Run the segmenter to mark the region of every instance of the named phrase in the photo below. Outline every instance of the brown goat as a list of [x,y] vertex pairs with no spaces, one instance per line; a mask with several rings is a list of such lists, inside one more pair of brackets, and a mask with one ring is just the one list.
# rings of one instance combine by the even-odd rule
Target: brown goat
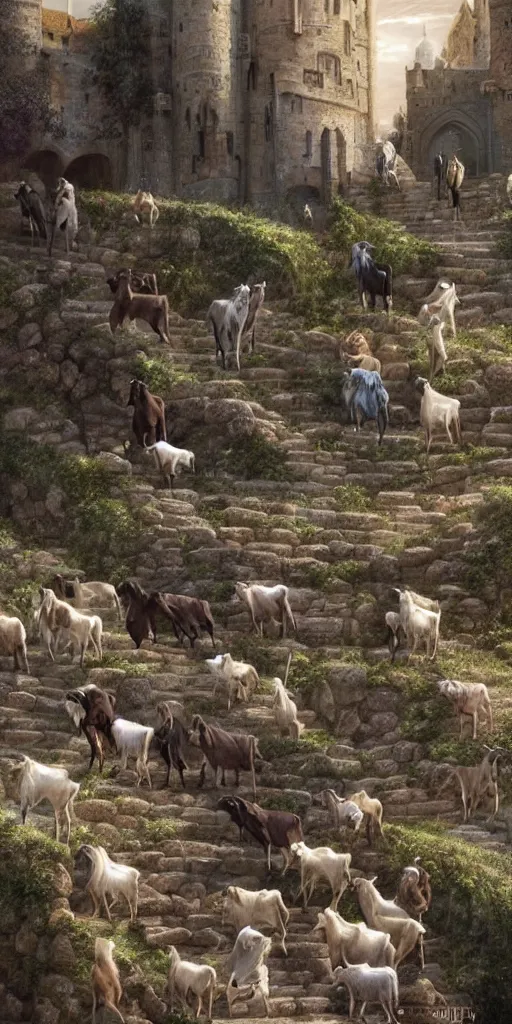
[[372,355],[371,349],[367,340],[360,331],[356,329],[349,334],[345,339],[341,341],[339,353],[340,359],[344,360],[345,356]]
[[[155,273],[148,273],[132,271],[132,275],[131,282],[133,290],[138,294],[149,294],[158,295],[157,279]],[[118,288],[120,275],[127,273],[127,268],[122,268],[106,280],[107,283],[112,293],[116,295]]]
[[208,633],[211,639],[213,648],[215,647],[214,632],[214,623],[209,603],[202,599],[167,593],[154,592],[149,596],[148,609],[153,618],[158,609],[171,621],[175,635],[182,645],[186,635],[192,648],[203,631]]
[[127,405],[134,408],[132,423],[132,429],[138,444],[144,448],[161,440],[167,441],[165,414],[165,405],[162,398],[151,393],[145,383],[135,379],[131,381],[130,393]]
[[115,945],[113,941],[102,937],[97,937],[95,941],[95,961],[91,971],[91,985],[93,1002],[92,1007],[92,1024],[95,1024],[97,1007],[100,1002],[124,1023],[124,1019],[118,1007],[122,997],[122,990],[119,972],[112,955]]
[[115,716],[115,707],[116,699],[113,694],[103,690],[94,684],[88,684],[82,688],[78,688],[70,691],[66,694],[65,708],[69,716],[77,727],[79,732],[84,734],[92,751],[88,770],[91,770],[96,756],[98,758],[100,774],[102,772],[104,761],[104,754],[101,736],[105,737],[110,746],[115,746],[112,734],[112,726]]
[[149,295],[141,295],[133,292],[131,285],[132,279],[131,269],[118,274],[118,285],[113,305],[109,317],[109,325],[113,334],[119,326],[122,326],[127,316],[131,322],[137,318],[146,321],[163,342],[171,345],[169,334],[169,305],[167,296]]
[[217,785],[217,772],[221,769],[221,785],[225,785],[225,770],[233,770],[235,774],[235,785],[239,786],[239,777],[242,770],[251,772],[254,798],[256,794],[255,761],[263,759],[258,747],[258,739],[252,735],[230,733],[218,727],[206,724],[200,715],[195,715],[192,724],[192,729],[189,735],[190,742],[197,746],[202,750],[204,757],[200,773],[198,787],[202,788],[205,780],[206,764],[209,763],[214,773],[214,784]]

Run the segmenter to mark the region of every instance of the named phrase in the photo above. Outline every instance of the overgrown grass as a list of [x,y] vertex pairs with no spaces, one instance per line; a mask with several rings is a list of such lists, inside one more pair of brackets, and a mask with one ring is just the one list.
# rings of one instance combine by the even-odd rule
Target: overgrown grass
[[165,400],[171,397],[173,389],[176,385],[186,383],[193,384],[199,382],[196,374],[182,371],[176,368],[172,362],[155,356],[150,357],[138,351],[134,360],[133,375],[146,384],[153,393],[157,394]]
[[372,506],[373,502],[366,488],[361,486],[347,484],[335,487],[333,493],[338,511],[357,512],[361,512],[368,511]]
[[392,264],[394,275],[402,274],[427,273],[435,269],[439,256],[437,248],[431,243],[402,231],[397,223],[369,214],[359,213],[340,199],[335,199],[332,208],[327,241],[327,245],[338,265],[345,267],[353,244],[365,238],[375,246],[374,257],[377,261]]
[[512,978],[503,952],[512,942],[512,857],[487,851],[446,835],[431,826],[388,826],[385,830],[387,845],[387,881],[394,886],[404,865],[412,862],[411,857],[420,856],[422,864],[430,874],[433,890],[432,907],[428,915],[428,926],[445,937],[444,967],[449,970],[458,991],[467,991],[473,999],[478,1013],[477,1019],[495,1024],[509,1024],[512,995]]
[[21,829],[12,815],[0,810],[0,849],[2,853],[0,860],[0,912],[7,917],[14,913],[17,918],[32,914],[43,915],[47,912],[54,894],[53,881],[53,872],[55,864],[66,859],[66,852],[64,847],[50,839],[34,827],[28,825]]
[[287,460],[286,453],[276,444],[269,441],[260,433],[255,434],[227,450],[221,461],[222,468],[234,476],[244,480],[259,479],[282,481],[289,479],[289,472],[286,464]]
[[508,626],[512,625],[512,600],[510,590],[510,582],[512,571],[512,485],[500,485],[489,489],[484,495],[484,501],[474,510],[474,522],[479,534],[479,543],[465,554],[465,585],[477,596],[482,597],[492,603],[494,611],[501,623]]

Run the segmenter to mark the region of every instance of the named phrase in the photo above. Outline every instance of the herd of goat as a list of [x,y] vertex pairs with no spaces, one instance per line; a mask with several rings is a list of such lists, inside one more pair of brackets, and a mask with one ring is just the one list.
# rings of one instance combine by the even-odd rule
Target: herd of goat
[[[148,762],[154,753],[163,758],[168,786],[174,769],[184,790],[191,757],[202,755],[197,786],[203,788],[209,766],[215,787],[226,784],[226,772],[233,772],[236,787],[243,771],[250,774],[253,800],[224,795],[216,805],[240,831],[263,848],[270,876],[273,848],[283,855],[282,875],[296,869],[301,877],[297,893],[305,909],[319,883],[331,891],[331,905],[319,914],[314,931],[327,943],[334,984],[347,986],[351,1018],[359,1002],[361,1019],[367,1003],[380,1003],[388,1022],[398,1024],[398,965],[417,948],[423,966],[423,916],[432,900],[429,876],[418,860],[403,870],[395,900],[384,899],[372,880],[351,870],[351,853],[306,845],[299,815],[258,806],[256,772],[263,760],[256,736],[228,731],[193,714],[191,721],[178,701],[157,704],[154,725],[143,725],[118,715],[115,695],[91,683],[67,692],[64,710],[90,746],[90,770],[96,759],[101,773],[108,750],[118,757],[123,771],[133,758],[138,785],[153,786]],[[158,623],[169,622],[177,642],[191,647],[207,633],[215,650],[215,626],[208,601],[160,591],[146,592],[134,578],[119,584],[67,580],[58,574],[41,592],[32,625],[52,661],[62,648],[79,654],[81,668],[90,644],[97,658],[102,659],[103,619],[90,609],[114,608],[138,650],[144,641],[157,642]],[[226,994],[230,1016],[235,1001],[260,1002],[269,1016],[269,972],[266,964],[273,942],[257,928],[270,929],[285,957],[289,912],[278,889],[252,891],[230,885],[223,893],[223,921],[230,924],[236,937],[228,962]],[[452,443],[460,442],[459,401],[433,390],[432,379],[443,372],[447,361],[444,334],[447,324],[456,338],[455,307],[459,301],[454,284],[441,280],[420,307],[419,323],[429,327],[429,379],[417,378],[415,385],[421,396],[420,418],[428,453],[435,430],[443,429]],[[57,841],[63,828],[69,845],[74,803],[81,788],[63,768],[44,765],[25,755],[12,754],[8,787],[19,801],[22,825],[30,810],[45,800],[53,806]],[[367,420],[375,421],[380,444],[389,421],[388,396],[380,377],[381,366],[363,335],[354,330],[342,347],[352,364],[343,377],[341,401],[349,421],[359,430]],[[140,871],[111,859],[103,846],[81,845],[74,858],[74,883],[89,894],[95,918],[104,910],[110,922],[112,905],[123,897],[133,924],[138,916]],[[158,470],[171,490],[180,467],[195,472],[195,453],[167,443],[165,404],[144,382],[133,380],[128,403],[133,407],[133,432],[138,444],[153,454]],[[240,284],[229,299],[215,300],[207,311],[222,367],[239,366],[243,338],[254,352],[256,323],[264,301],[266,282],[252,286]],[[109,319],[112,333],[128,319],[144,319],[163,342],[170,343],[168,298],[158,294],[157,276],[121,268],[106,281],[114,297]],[[428,659],[435,660],[440,632],[440,604],[402,587],[398,592],[399,608],[384,615],[391,660],[405,643],[413,656],[422,644]],[[47,208],[36,192],[22,181],[16,195],[33,237],[46,238],[50,255],[57,230],[64,231],[67,253],[77,240],[78,220],[73,185],[61,178]],[[312,798],[328,812],[333,827],[347,846],[363,827],[369,847],[382,836],[383,806],[363,789],[346,797],[328,788]],[[177,1003],[211,1019],[219,988],[214,967],[182,960],[176,947],[169,948],[168,996],[171,1012]],[[493,800],[493,817],[499,806],[499,768],[508,753],[500,747],[488,748],[479,766],[450,768],[438,792],[453,783],[460,788],[464,822],[486,801]],[[287,586],[238,583],[234,595],[249,612],[252,628],[262,637],[265,622],[278,622],[282,635],[297,628]],[[361,306],[375,308],[379,296],[387,313],[392,310],[392,267],[374,261],[370,243],[362,241],[353,245],[350,264],[356,276]],[[261,684],[256,668],[225,653],[204,660],[212,679],[212,695],[225,694],[228,712],[233,702],[248,702]],[[101,1003],[122,1021],[120,1006],[123,993],[112,940],[97,937],[91,980],[94,1022]],[[471,718],[473,740],[477,739],[479,719],[484,716],[490,734],[493,730],[492,709],[487,686],[443,679],[437,685],[440,696],[448,700],[459,717],[461,737],[466,719]],[[273,678],[273,720],[280,734],[300,742],[304,728],[295,699],[287,687],[292,654],[283,679]],[[12,656],[15,671],[29,673],[25,627],[19,618],[0,615],[0,655]],[[139,192],[131,205],[136,221],[154,227],[160,212],[151,194]],[[347,922],[337,910],[347,888],[356,892],[364,922]],[[376,169],[387,185],[395,177],[396,154],[386,142],[378,156]],[[464,167],[454,158],[453,204],[457,214]],[[451,164],[440,171],[449,184]]]

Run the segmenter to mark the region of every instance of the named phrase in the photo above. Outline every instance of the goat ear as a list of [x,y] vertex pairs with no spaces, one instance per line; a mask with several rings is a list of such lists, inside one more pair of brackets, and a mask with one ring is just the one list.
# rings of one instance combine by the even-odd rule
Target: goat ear
[[378,876],[379,875],[375,876],[368,881],[372,882],[370,883],[374,885],[378,878]]

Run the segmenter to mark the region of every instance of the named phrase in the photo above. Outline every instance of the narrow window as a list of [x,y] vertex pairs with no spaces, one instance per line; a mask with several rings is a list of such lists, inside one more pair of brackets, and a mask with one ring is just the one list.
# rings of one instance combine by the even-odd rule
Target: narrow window
[[234,139],[233,132],[229,131],[226,134],[226,141],[227,151],[228,155],[233,156],[234,148]]
[[327,15],[329,14],[330,8],[330,0],[324,0],[324,10]]
[[334,7],[333,11],[334,15],[340,15],[341,11],[341,0],[334,0]]
[[344,51],[345,55],[350,56],[351,54],[351,30],[350,23],[346,21],[344,24]]
[[190,108],[186,109],[185,117],[185,121],[187,125],[189,132],[191,129],[191,119]]
[[304,158],[311,159],[312,155],[312,131],[306,131],[305,140],[305,149]]
[[199,158],[204,160],[205,152],[205,133],[203,129],[198,132],[198,138]]

